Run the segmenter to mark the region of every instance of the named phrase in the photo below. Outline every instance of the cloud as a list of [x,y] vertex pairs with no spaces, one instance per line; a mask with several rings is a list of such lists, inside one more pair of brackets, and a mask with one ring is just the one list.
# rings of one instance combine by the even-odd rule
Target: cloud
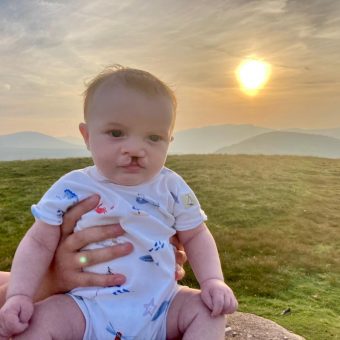
[[156,74],[179,90],[196,87],[197,92],[204,91],[230,89],[235,87],[234,70],[241,59],[251,55],[264,59],[272,64],[274,76],[270,83],[271,88],[288,88],[292,83],[303,87],[310,83],[326,86],[340,77],[339,47],[340,2],[336,0],[310,1],[290,0],[242,0],[238,1],[226,0],[201,1],[161,0],[151,2],[138,0],[115,1],[97,0],[92,1],[74,0],[21,0],[15,1],[5,0],[1,3],[0,22],[0,76],[3,84],[10,84],[10,90],[2,85],[2,101],[7,108],[16,107],[15,112],[33,112],[52,117],[59,111],[61,119],[79,108],[84,81],[95,75],[106,65],[114,63],[143,68]]
[[4,90],[9,91],[11,90],[11,85],[6,83],[5,84],[1,84],[1,88]]

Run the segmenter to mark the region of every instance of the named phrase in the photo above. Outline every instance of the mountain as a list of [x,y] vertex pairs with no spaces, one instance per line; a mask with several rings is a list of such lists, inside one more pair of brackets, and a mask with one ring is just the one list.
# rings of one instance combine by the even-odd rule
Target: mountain
[[80,147],[71,143],[60,140],[60,139],[36,132],[24,131],[26,132],[21,132],[5,135],[0,135],[0,147],[23,148],[32,148],[55,149],[63,149],[78,148]]
[[56,137],[60,140],[70,143],[74,145],[80,146],[84,146],[84,142],[83,138],[79,137],[71,136],[64,136],[62,137]]
[[210,126],[201,128],[190,129],[177,132],[174,136],[174,141],[170,144],[169,153],[174,154],[198,154],[213,153],[218,149],[229,145],[234,144],[246,139],[266,132],[274,131],[271,129],[250,125],[218,125],[214,126]]
[[337,138],[340,139],[340,128],[336,128],[320,129],[307,129],[295,128],[291,128],[293,129],[282,130],[285,131],[302,133],[306,133],[311,134],[320,135]]
[[332,137],[302,133],[277,131],[262,134],[245,140],[239,143],[219,149],[215,153],[238,154],[253,154],[276,155],[297,155],[322,157],[331,158],[340,158],[340,140]]
[[23,160],[43,158],[53,158],[86,157],[90,155],[85,146],[81,146],[66,142],[54,137],[35,132],[20,132],[1,136],[0,137],[0,160]]
[[[218,152],[222,153],[269,154],[308,155],[314,156],[336,158],[340,157],[340,128],[326,129],[293,129],[280,131],[251,125],[216,125],[176,132],[174,141],[170,145],[169,154],[202,154]],[[90,157],[90,154],[79,137],[63,137],[57,138],[35,132],[19,132],[0,136],[0,160],[21,160],[43,158]]]

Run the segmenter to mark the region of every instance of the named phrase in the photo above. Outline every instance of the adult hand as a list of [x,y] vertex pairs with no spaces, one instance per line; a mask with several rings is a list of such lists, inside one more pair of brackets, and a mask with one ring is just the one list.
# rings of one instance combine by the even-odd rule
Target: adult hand
[[[126,279],[124,275],[118,274],[108,275],[82,271],[84,264],[82,258],[86,257],[86,266],[90,266],[127,255],[132,251],[133,247],[131,243],[119,244],[109,247],[93,250],[88,250],[79,252],[79,250],[91,243],[103,241],[110,238],[114,238],[124,234],[124,231],[119,224],[108,225],[104,226],[96,226],[74,233],[73,230],[77,222],[82,215],[92,210],[98,205],[100,200],[99,196],[95,195],[88,198],[74,206],[64,215],[61,227],[61,237],[52,263],[35,300],[40,300],[54,294],[66,292],[76,287],[93,286],[111,286],[123,284]],[[183,265],[187,260],[183,247],[175,235],[170,241],[175,246],[176,267],[175,280],[180,280],[184,277],[185,273]]]
[[187,257],[183,246],[180,242],[176,234],[170,240],[171,243],[174,247],[176,262],[176,266],[175,279],[177,280],[181,280],[183,279],[185,275],[185,271],[183,267],[187,260]]
[[96,194],[79,203],[65,213],[61,227],[61,236],[59,244],[56,250],[55,255],[45,279],[36,299],[39,300],[53,294],[65,292],[77,287],[92,286],[109,286],[118,285],[124,283],[125,279],[124,275],[116,274],[110,275],[87,272],[83,272],[84,263],[80,259],[86,257],[86,265],[88,266],[114,259],[129,254],[133,248],[132,244],[128,243],[116,245],[100,249],[79,252],[80,249],[91,243],[98,242],[125,234],[119,224],[102,226],[96,226],[74,233],[73,230],[77,222],[83,214],[95,208],[99,203],[100,199]]

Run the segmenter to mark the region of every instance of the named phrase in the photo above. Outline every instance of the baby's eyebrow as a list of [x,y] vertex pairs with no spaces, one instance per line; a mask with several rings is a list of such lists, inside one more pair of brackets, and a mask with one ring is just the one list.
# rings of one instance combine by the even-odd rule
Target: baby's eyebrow
[[120,128],[124,128],[125,126],[119,123],[114,122],[111,122],[106,124],[107,126],[107,127],[111,128],[110,127]]
[[160,130],[154,129],[156,130],[149,131],[148,134],[151,135],[162,135],[160,136],[168,135],[169,133],[169,131],[167,130]]

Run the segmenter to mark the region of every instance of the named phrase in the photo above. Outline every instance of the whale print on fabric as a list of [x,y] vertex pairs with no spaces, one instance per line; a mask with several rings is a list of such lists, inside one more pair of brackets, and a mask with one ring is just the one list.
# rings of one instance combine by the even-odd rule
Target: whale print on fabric
[[135,206],[132,206],[133,214],[136,215],[143,216],[147,216],[148,214]]
[[78,202],[79,200],[78,195],[70,190],[71,189],[65,189],[64,192],[64,198],[66,198],[70,200],[76,200]]
[[[164,249],[165,243],[161,241],[156,241],[153,246],[153,247],[149,249],[149,252],[156,252],[162,249]],[[139,257],[139,259],[145,262],[153,262],[158,266],[159,266],[159,262],[156,262],[153,257],[149,254],[147,255],[146,255]]]
[[165,243],[161,241],[157,241],[153,244],[155,245],[150,249],[149,248],[149,252],[156,251],[157,251],[164,248]]
[[136,202],[140,204],[150,204],[158,208],[160,205],[159,203],[149,198],[144,198],[146,197],[142,194],[138,193],[137,197],[136,198]]
[[179,204],[179,200],[177,195],[176,195],[172,192],[170,190],[170,193],[173,198],[175,202],[175,203]]
[[138,194],[137,199],[136,197],[136,202],[140,204],[147,204],[148,202],[144,197],[142,194]]
[[157,320],[167,309],[168,305],[169,305],[170,301],[163,301],[159,308],[153,317],[152,320],[153,321]]
[[158,267],[159,266],[159,262],[156,262],[151,255],[146,255],[139,257],[139,259],[145,262],[155,263]]
[[118,286],[113,286],[119,288],[112,292],[113,295],[118,295],[126,293],[130,293],[130,291],[129,290],[125,288],[121,288],[121,285],[116,285]]
[[73,201],[73,203],[75,203],[79,202],[79,198],[78,195],[71,190],[67,188],[63,191],[63,196],[61,196],[57,195],[56,197],[61,200],[65,200],[64,199]]

